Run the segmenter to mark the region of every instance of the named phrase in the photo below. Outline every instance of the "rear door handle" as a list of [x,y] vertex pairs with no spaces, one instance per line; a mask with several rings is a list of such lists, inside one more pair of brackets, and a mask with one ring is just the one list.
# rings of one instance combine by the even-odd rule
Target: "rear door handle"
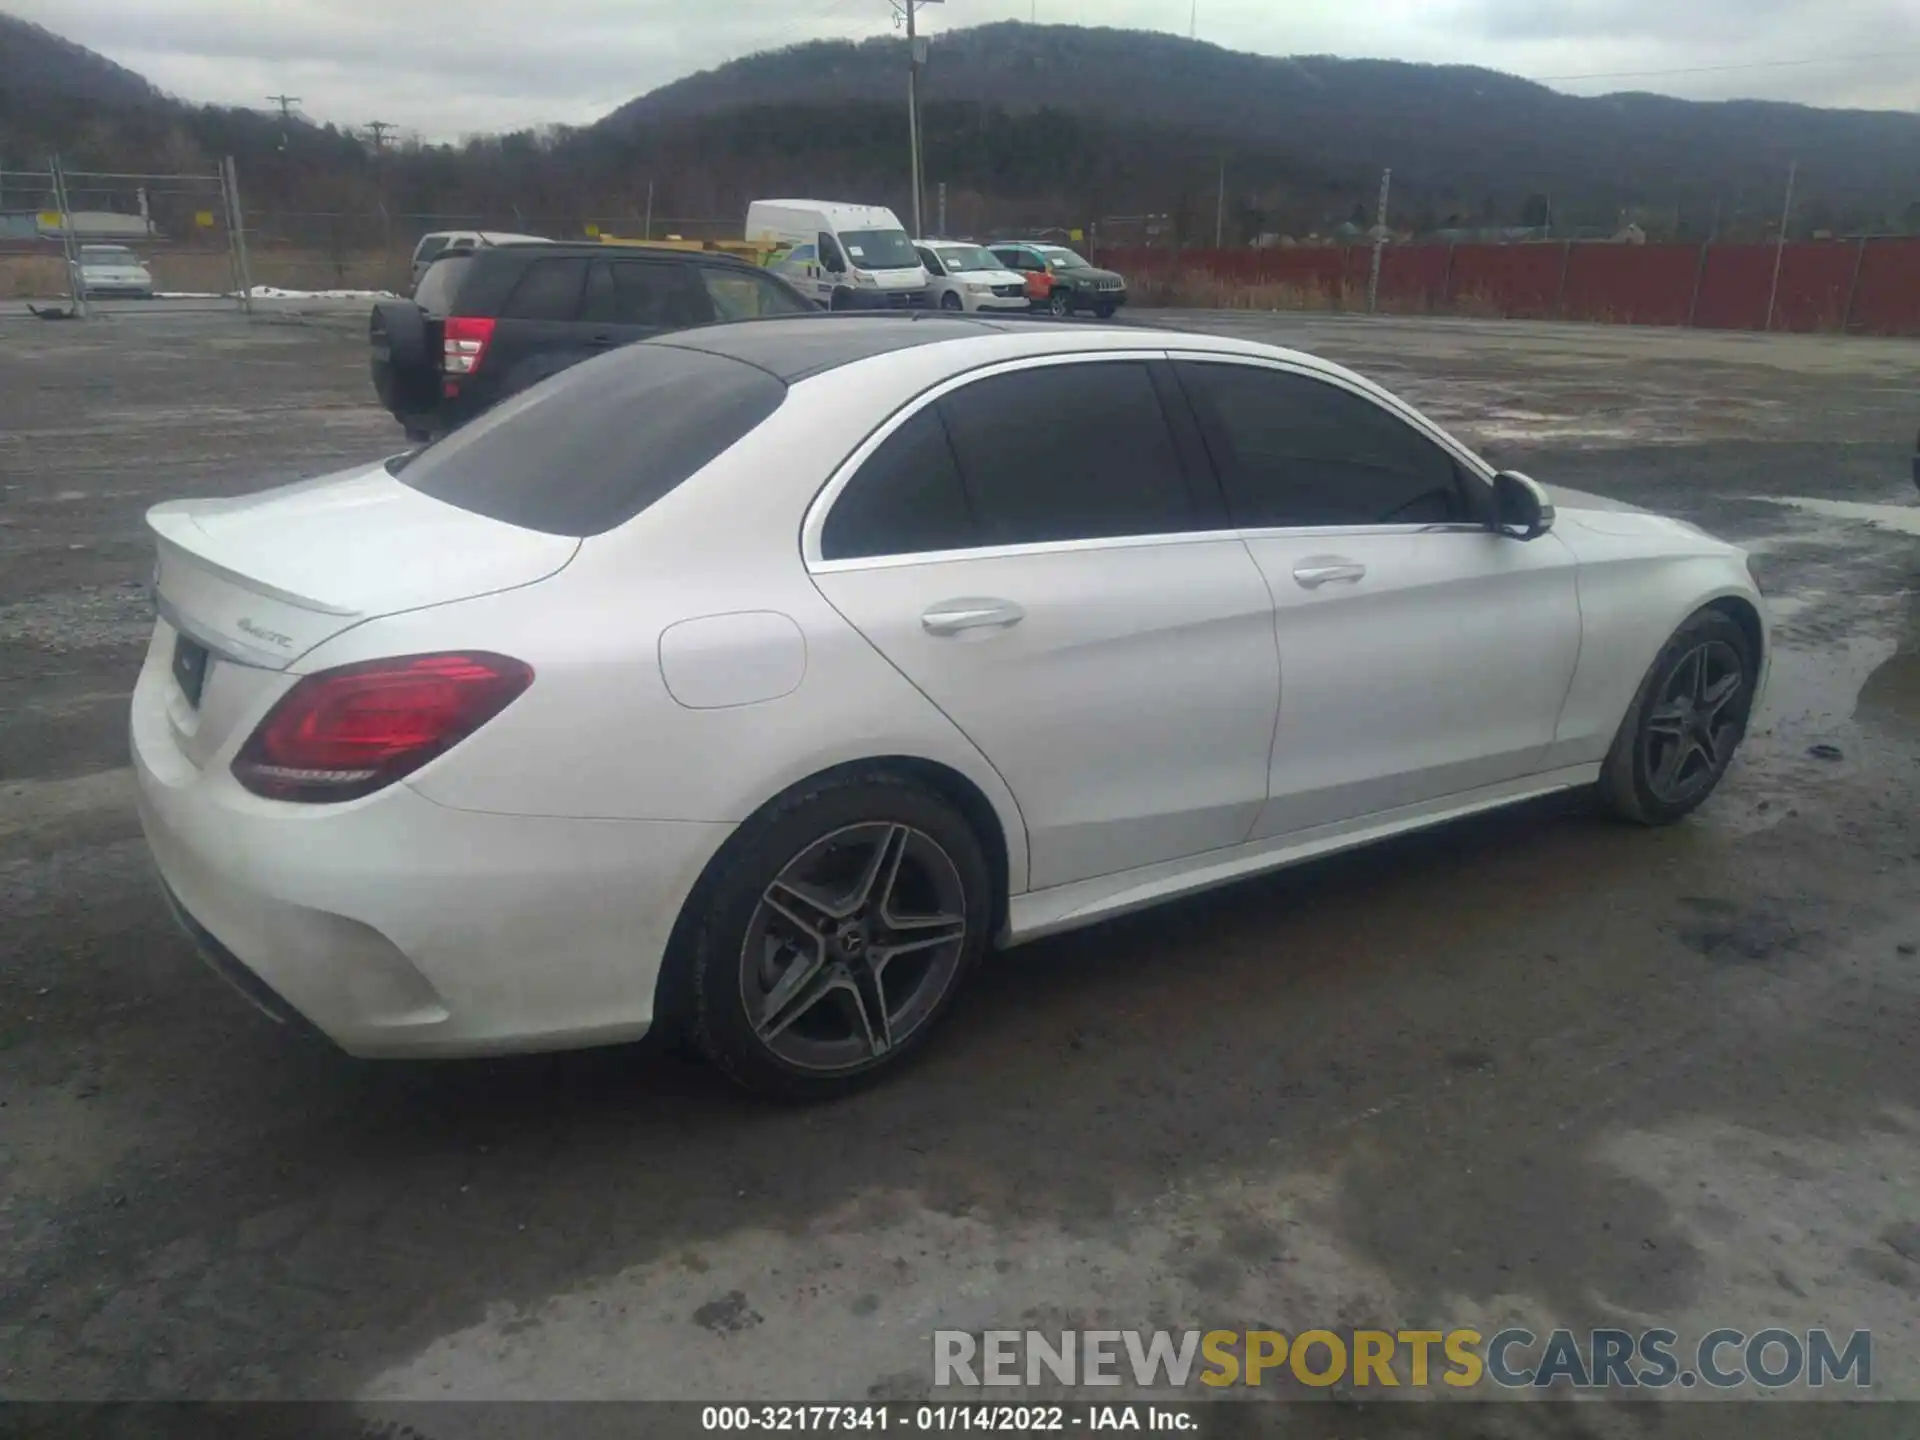
[[1006,600],[966,598],[943,602],[926,611],[921,618],[923,629],[933,636],[949,636],[969,629],[1008,628],[1023,620],[1025,612],[1019,605]]
[[1366,575],[1366,566],[1337,557],[1316,557],[1293,567],[1292,574],[1297,583],[1305,588],[1312,589],[1331,582],[1357,582]]

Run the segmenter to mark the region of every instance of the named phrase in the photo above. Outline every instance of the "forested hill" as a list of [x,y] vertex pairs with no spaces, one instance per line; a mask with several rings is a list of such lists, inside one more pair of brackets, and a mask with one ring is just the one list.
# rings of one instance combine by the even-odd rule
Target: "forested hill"
[[[1143,31],[999,23],[935,36],[924,86],[928,188],[947,184],[955,232],[1157,215],[1182,239],[1210,242],[1218,223],[1229,243],[1276,231],[1302,236],[1370,220],[1382,168],[1392,166],[1395,228],[1533,224],[1550,211],[1556,227],[1608,231],[1629,217],[1653,234],[1760,236],[1776,221],[1788,162],[1799,162],[1795,230],[1920,230],[1920,116],[1753,102],[1702,104],[1637,93],[1581,99],[1489,70],[1322,57],[1269,58]],[[74,168],[208,172],[221,155],[234,155],[251,209],[286,214],[331,245],[352,245],[374,215],[461,217],[560,232],[591,217],[630,228],[646,210],[677,224],[737,225],[754,196],[811,192],[886,203],[906,214],[905,42],[893,36],[857,44],[819,42],[751,56],[645,94],[594,124],[375,150],[349,130],[167,98],[133,72],[38,27],[0,14],[0,167],[34,169],[56,151]],[[15,183],[4,203],[33,205]]]
[[[1728,213],[1779,199],[1788,162],[1799,161],[1805,199],[1870,220],[1920,202],[1920,114],[1832,110],[1767,102],[1691,102],[1636,92],[1584,99],[1487,69],[1324,57],[1266,58],[1159,33],[1008,22],[939,35],[932,43],[924,90],[929,102],[966,101],[1016,112],[1041,108],[1203,138],[1336,176],[1391,167],[1409,191],[1506,211],[1530,194],[1550,195],[1563,213],[1639,204],[1707,209],[1718,199]],[[608,130],[718,114],[742,107],[894,100],[903,90],[904,42],[886,37],[861,43],[817,42],[752,56],[675,82],[632,101],[600,122]]]

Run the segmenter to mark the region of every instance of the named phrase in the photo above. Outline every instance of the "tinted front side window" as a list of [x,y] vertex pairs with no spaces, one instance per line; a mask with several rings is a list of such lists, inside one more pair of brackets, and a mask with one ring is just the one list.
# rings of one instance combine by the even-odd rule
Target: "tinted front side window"
[[1193,528],[1195,516],[1164,415],[1145,362],[1126,361],[1056,365],[993,376],[955,390],[940,402],[983,545],[1000,545],[1176,532]]
[[1246,528],[1397,523],[1420,524],[1470,519],[1451,457],[1391,412],[1344,389],[1308,377],[1260,368],[1212,363],[1183,363],[1179,375],[1202,414],[1235,523]]
[[542,321],[571,322],[576,318],[588,266],[584,259],[542,259],[529,264],[502,309],[501,318]]
[[877,448],[844,489],[827,518],[822,535],[822,556],[827,560],[875,556],[910,554],[971,547],[979,543],[960,481],[958,469],[936,406],[928,406],[909,419]]
[[786,386],[767,372],[725,357],[663,345],[635,345],[581,365],[514,397],[420,453],[397,476],[412,489],[475,513],[544,533],[583,537],[601,533],[638,514],[760,425],[785,399]]
[[699,272],[717,319],[724,321],[742,320],[774,315],[810,313],[817,308],[790,287],[759,271],[731,267],[701,266]]

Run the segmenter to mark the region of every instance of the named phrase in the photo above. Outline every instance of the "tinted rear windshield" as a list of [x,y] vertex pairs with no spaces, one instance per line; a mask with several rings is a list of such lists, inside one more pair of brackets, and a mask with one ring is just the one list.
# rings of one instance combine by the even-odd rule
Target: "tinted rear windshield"
[[786,384],[762,369],[720,355],[644,343],[582,364],[531,388],[415,455],[406,465],[389,467],[410,488],[469,511],[528,529],[576,538],[600,534],[637,515],[749,433],[777,409],[786,396]]
[[443,256],[434,261],[422,276],[413,297],[416,304],[433,318],[444,318],[450,313],[459,288],[475,258],[471,252]]

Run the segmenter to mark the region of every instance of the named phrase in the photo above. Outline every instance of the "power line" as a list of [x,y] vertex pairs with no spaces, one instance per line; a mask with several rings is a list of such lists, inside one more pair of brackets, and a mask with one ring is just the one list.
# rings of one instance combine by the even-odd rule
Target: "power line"
[[1540,83],[1670,76],[1733,72],[1830,64],[1851,64],[1895,58],[1920,52],[1891,51],[1873,55],[1840,56],[1811,59],[1760,61],[1735,64],[1529,77]]

